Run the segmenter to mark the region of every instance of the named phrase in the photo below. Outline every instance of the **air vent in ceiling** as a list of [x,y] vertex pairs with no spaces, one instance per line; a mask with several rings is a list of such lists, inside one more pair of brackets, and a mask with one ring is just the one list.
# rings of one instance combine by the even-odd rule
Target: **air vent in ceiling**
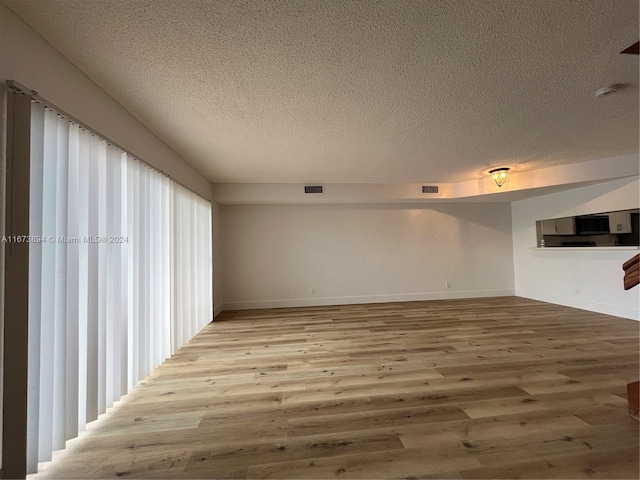
[[423,185],[422,188],[422,193],[425,194],[437,194],[439,191],[439,187],[437,186],[429,186]]
[[305,194],[323,194],[323,186],[321,185],[305,185],[304,190]]

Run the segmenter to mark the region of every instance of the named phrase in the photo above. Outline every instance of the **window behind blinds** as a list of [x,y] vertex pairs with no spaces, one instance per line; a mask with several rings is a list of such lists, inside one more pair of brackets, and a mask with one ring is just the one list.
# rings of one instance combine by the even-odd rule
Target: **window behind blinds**
[[28,473],[36,472],[38,462],[51,460],[52,451],[64,448],[66,440],[74,437],[169,356],[188,341],[213,318],[212,285],[211,204],[169,178],[39,103],[33,101],[31,128],[29,283],[28,447]]

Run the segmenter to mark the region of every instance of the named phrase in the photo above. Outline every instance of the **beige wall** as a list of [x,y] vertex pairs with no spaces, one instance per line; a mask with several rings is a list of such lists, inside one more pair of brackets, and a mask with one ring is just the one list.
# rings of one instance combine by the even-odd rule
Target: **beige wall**
[[214,265],[213,278],[214,300],[214,315],[218,314],[222,311],[223,303],[223,273],[221,260],[223,257],[221,233],[222,229],[221,206],[214,202],[212,202],[212,221],[213,235],[212,239],[213,243],[213,251]]
[[[222,224],[224,284],[224,304],[227,309],[413,300],[488,296],[513,294],[513,273],[511,231],[511,214],[509,204],[456,204],[405,205],[275,205],[222,206]],[[452,283],[449,289],[444,285],[447,281]]]

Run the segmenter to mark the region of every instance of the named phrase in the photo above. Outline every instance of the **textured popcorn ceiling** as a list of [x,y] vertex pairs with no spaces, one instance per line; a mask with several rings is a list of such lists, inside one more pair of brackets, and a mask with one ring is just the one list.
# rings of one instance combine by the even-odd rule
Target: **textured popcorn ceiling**
[[[508,165],[520,171],[638,152],[638,57],[618,53],[638,40],[638,0],[496,0],[382,1],[62,0],[0,0],[186,159],[215,182],[349,182],[353,183],[456,182],[482,177],[490,167]],[[629,84],[615,95],[596,99],[595,90],[609,83]]]

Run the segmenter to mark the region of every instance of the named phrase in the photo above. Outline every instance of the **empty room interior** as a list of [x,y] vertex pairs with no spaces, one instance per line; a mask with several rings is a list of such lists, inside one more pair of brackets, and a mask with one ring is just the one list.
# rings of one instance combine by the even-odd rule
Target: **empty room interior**
[[639,270],[640,206],[638,0],[0,0],[0,301],[2,308],[2,478],[307,478],[471,479],[476,478],[639,478],[638,406],[640,301]]

